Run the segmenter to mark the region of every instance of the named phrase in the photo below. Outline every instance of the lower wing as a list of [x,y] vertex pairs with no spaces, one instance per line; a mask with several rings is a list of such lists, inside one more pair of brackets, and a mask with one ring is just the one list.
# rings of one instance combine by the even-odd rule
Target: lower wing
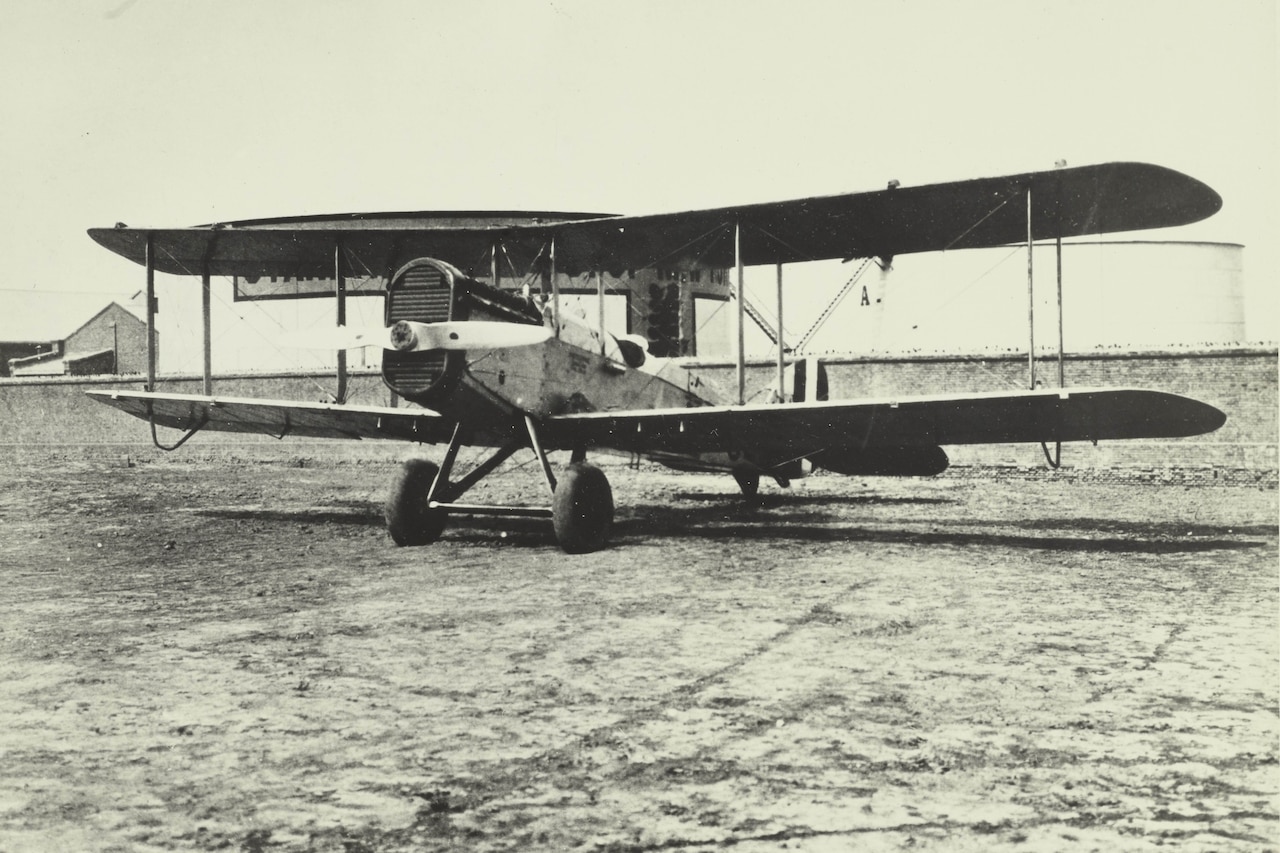
[[1214,431],[1226,421],[1225,413],[1207,404],[1174,394],[1136,389],[1076,389],[827,402],[583,413],[546,418],[542,424],[548,446],[571,447],[586,444],[638,452],[657,450],[684,453],[761,449],[798,457],[828,451],[992,443],[1039,442],[1184,437]]
[[291,436],[356,439],[375,438],[401,439],[428,443],[448,442],[455,424],[434,412],[424,409],[355,406],[307,402],[126,391],[88,391],[92,398],[160,426],[186,430],[209,430],[264,434],[279,438]]
[[[1083,389],[850,401],[581,413],[547,417],[541,423],[540,435],[547,448],[570,448],[588,445],[626,451],[684,453],[754,450],[802,457],[829,451],[967,444],[1184,437],[1213,431],[1225,423],[1226,415],[1208,404],[1174,394],[1132,389]],[[89,396],[157,425],[191,431],[203,429],[272,435],[357,439],[378,438],[440,443],[450,440],[455,423],[430,410],[126,391],[90,391]],[[473,443],[493,443],[490,434],[510,425],[472,424]]]

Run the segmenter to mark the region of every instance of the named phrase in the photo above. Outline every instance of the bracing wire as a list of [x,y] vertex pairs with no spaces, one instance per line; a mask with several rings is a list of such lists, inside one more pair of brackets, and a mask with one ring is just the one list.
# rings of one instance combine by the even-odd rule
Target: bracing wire
[[[250,324],[249,328],[271,347],[279,356],[294,357],[277,344],[273,339]],[[242,321],[248,324],[248,319],[232,302],[228,302],[221,294],[213,293],[213,297],[225,308]],[[281,321],[265,310],[258,300],[249,300],[263,317],[283,331],[285,327]],[[193,277],[198,274],[162,246],[160,248],[176,266],[183,270],[185,275]],[[329,395],[330,390],[312,377],[308,377],[308,381],[322,394]],[[224,329],[211,340],[211,344],[224,339],[230,330]],[[319,356],[313,353],[308,357],[324,366],[328,367]],[[218,276],[219,280],[233,284],[232,276]]]

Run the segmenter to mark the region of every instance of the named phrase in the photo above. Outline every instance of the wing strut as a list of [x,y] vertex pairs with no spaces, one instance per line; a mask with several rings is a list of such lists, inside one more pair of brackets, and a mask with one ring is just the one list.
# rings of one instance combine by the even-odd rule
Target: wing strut
[[1028,362],[1028,387],[1031,391],[1036,389],[1035,366],[1034,307],[1033,288],[1033,243],[1032,220],[1032,194],[1031,187],[1028,183],[1026,191],[1026,227],[1027,263],[1027,308],[1029,341]]
[[147,357],[147,381],[146,390],[153,393],[156,389],[156,341],[155,318],[156,309],[155,288],[155,251],[153,235],[148,231],[145,242],[145,278]]
[[734,245],[737,297],[737,316],[736,333],[737,339],[736,372],[738,395],[738,405],[745,405],[745,297],[743,260],[741,248],[741,221],[736,219],[734,227]]
[[[1033,279],[1034,268],[1033,259],[1032,208],[1032,190],[1029,184],[1025,191],[1027,216],[1026,225],[1028,325],[1029,345],[1028,364],[1029,374],[1028,383],[1031,390],[1036,388],[1035,357]],[[1061,186],[1058,189],[1059,197],[1056,202],[1058,232],[1055,237],[1056,285],[1058,345],[1057,349],[1058,373],[1058,388],[1065,387],[1065,365],[1063,302],[1063,279],[1061,221]]]
[[207,257],[202,267],[201,298],[202,322],[202,391],[205,396],[212,396],[212,351],[211,328],[211,275]]
[[560,291],[556,273],[556,239],[554,233],[550,237],[549,259],[552,309],[552,325],[555,337],[559,339],[561,334],[560,323]]
[[[347,291],[344,265],[342,261],[342,241],[340,236],[335,239],[333,259],[334,267],[336,310],[336,325],[342,327],[346,325],[346,299]],[[342,404],[346,402],[348,378],[347,363],[347,354],[345,349],[338,349],[337,354],[337,389],[335,395],[335,403]]]
[[[1057,317],[1058,343],[1058,385],[1060,389],[1065,387],[1065,357],[1064,334],[1063,292],[1062,246],[1060,215],[1061,201],[1061,186],[1060,181],[1058,186],[1057,211],[1059,219],[1055,242]],[[1050,456],[1047,443],[1042,442],[1042,449],[1049,467],[1057,471],[1061,466],[1061,453],[1062,445],[1060,441],[1056,443],[1054,456]]]
[[605,309],[605,290],[603,276],[601,272],[595,271],[597,298],[597,329],[599,333],[600,345],[600,355],[604,356],[606,352]]
[[1061,235],[1055,240],[1056,252],[1056,285],[1058,332],[1058,384],[1060,388],[1065,386],[1065,375],[1064,362],[1065,358],[1064,339],[1063,298],[1062,244]]
[[[1058,343],[1057,361],[1058,365],[1058,389],[1065,388],[1065,357],[1064,334],[1062,246],[1061,229],[1061,179],[1057,183],[1057,196],[1055,200],[1055,215],[1057,232],[1055,236],[1056,295]],[[1031,189],[1029,185],[1027,189],[1028,269],[1028,303],[1031,346],[1029,360],[1031,389],[1035,389],[1034,356],[1034,341],[1032,285],[1033,264],[1032,259],[1032,238]],[[1050,468],[1056,470],[1061,467],[1061,454],[1062,444],[1059,440],[1055,445],[1055,453],[1051,455],[1046,442],[1041,442],[1042,450]],[[1061,168],[1066,161],[1058,163]]]
[[212,397],[212,348],[211,325],[211,302],[212,286],[211,261],[215,254],[218,241],[218,232],[214,232],[210,239],[201,262],[201,305],[202,327],[202,392],[207,397]]
[[777,383],[779,402],[787,402],[785,388],[784,342],[783,337],[784,332],[783,319],[783,265],[779,262],[776,266],[776,296],[778,331],[776,343],[777,347],[776,369],[777,373]]

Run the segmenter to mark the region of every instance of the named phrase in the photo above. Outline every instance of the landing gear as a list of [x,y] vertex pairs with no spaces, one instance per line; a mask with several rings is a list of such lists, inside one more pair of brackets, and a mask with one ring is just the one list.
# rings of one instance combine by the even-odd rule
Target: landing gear
[[751,465],[743,463],[733,466],[732,475],[743,493],[744,497],[753,498],[757,496],[760,482],[760,471]]
[[431,489],[439,474],[439,468],[434,463],[420,459],[412,459],[405,463],[393,482],[384,509],[384,516],[390,536],[398,546],[421,546],[436,541],[443,531],[448,515],[443,509],[431,508],[429,498]]
[[[612,523],[614,508],[611,489],[604,472],[585,462],[583,448],[575,450],[570,464],[558,482],[542,447],[534,420],[526,416],[527,437],[514,438],[456,482],[450,480],[461,442],[461,427],[456,427],[440,466],[421,459],[407,461],[393,483],[384,511],[389,534],[398,546],[415,546],[428,544],[439,539],[450,514],[487,515],[550,518],[557,540],[566,553],[587,553],[604,547]],[[458,503],[457,499],[519,449],[531,446],[540,465],[552,497],[552,507],[496,506]]]
[[600,549],[605,543],[612,524],[614,509],[611,488],[603,470],[583,462],[575,462],[562,474],[554,489],[552,502],[553,524],[557,540],[566,553],[586,553]]

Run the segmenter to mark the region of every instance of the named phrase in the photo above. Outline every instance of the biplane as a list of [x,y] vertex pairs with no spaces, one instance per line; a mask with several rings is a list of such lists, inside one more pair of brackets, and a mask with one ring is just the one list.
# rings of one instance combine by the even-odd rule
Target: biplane
[[[239,221],[187,228],[106,227],[88,232],[99,244],[147,268],[148,328],[153,328],[155,272],[203,277],[205,297],[205,394],[157,393],[153,343],[145,391],[89,391],[96,399],[150,422],[153,440],[157,425],[186,431],[175,447],[202,429],[352,439],[381,438],[444,445],[441,461],[408,460],[393,481],[384,513],[396,545],[424,545],[438,539],[454,514],[548,517],[565,552],[589,552],[606,544],[614,514],[613,491],[603,470],[587,461],[588,453],[607,451],[652,458],[675,469],[730,472],[746,495],[754,495],[763,476],[785,485],[817,468],[843,475],[930,476],[948,467],[947,445],[1023,442],[1069,442],[1193,436],[1219,428],[1226,415],[1208,404],[1171,393],[1131,388],[1064,388],[985,393],[830,400],[821,362],[791,358],[778,341],[776,385],[768,400],[748,400],[744,388],[743,267],[776,264],[781,302],[783,264],[824,259],[891,259],[909,253],[1036,243],[1087,235],[1184,225],[1213,215],[1223,203],[1217,193],[1196,179],[1163,167],[1139,163],[1112,163],[961,181],[730,207],[641,216],[551,212],[443,212],[356,214]],[[373,406],[332,403],[231,398],[211,394],[208,325],[208,279],[213,276],[331,280],[338,303],[338,328],[315,334],[312,343],[323,348],[382,347],[381,379],[403,405]],[[654,328],[646,335],[610,334],[603,322],[562,310],[561,285],[567,280],[625,280],[639,270],[680,270],[692,277],[717,270],[737,305],[737,394],[715,394],[681,377],[679,353]],[[550,494],[549,506],[498,506],[464,502],[467,492],[511,456],[531,451]],[[384,325],[371,329],[346,327],[342,298],[352,271],[371,271],[384,280]],[[465,474],[455,471],[459,450],[470,445],[489,449]],[[553,471],[551,451],[569,451],[568,463]],[[1034,372],[1034,340],[1027,358]]]

